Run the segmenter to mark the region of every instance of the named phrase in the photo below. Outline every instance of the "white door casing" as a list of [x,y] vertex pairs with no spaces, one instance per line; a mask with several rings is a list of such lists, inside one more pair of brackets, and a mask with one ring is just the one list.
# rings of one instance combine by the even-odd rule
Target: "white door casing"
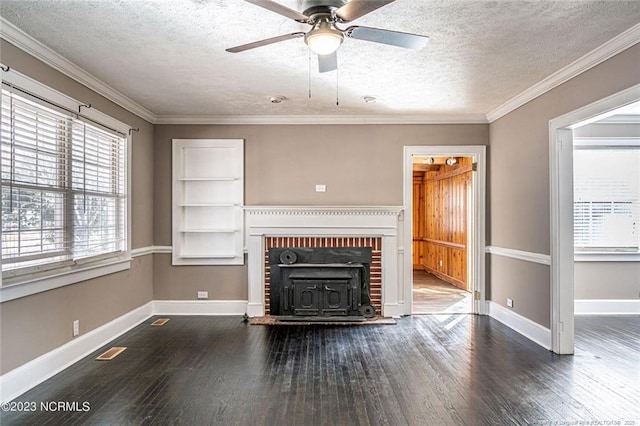
[[559,354],[574,354],[574,276],[573,209],[573,171],[572,128],[579,127],[614,114],[615,110],[621,107],[640,100],[640,83],[627,89],[553,119],[549,123],[550,214],[551,294],[551,317],[552,351]]
[[412,314],[412,294],[413,276],[412,253],[412,222],[413,188],[412,184],[413,176],[413,156],[442,156],[473,157],[473,163],[477,163],[477,170],[473,172],[472,192],[471,197],[472,202],[471,227],[468,232],[471,273],[467,275],[471,281],[474,295],[478,292],[479,298],[474,297],[473,308],[473,313],[484,315],[487,314],[485,290],[485,250],[486,242],[485,238],[486,220],[485,211],[486,207],[486,146],[404,146],[404,152],[403,171],[404,229],[402,241],[404,241],[403,262],[403,285],[399,288],[404,291],[399,297],[403,304],[404,314],[408,315]]

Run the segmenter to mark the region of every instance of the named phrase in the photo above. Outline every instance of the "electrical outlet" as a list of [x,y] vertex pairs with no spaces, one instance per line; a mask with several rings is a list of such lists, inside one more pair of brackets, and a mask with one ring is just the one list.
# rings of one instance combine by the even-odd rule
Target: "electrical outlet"
[[326,185],[322,184],[318,184],[316,185],[315,186],[315,191],[318,192],[326,192]]
[[74,320],[73,323],[73,337],[79,335],[79,320]]
[[439,266],[442,267],[443,265],[443,260],[439,260]]
[[511,308],[513,308],[513,300],[509,298],[507,298],[507,306]]
[[208,291],[198,291],[197,296],[198,299],[208,299]]

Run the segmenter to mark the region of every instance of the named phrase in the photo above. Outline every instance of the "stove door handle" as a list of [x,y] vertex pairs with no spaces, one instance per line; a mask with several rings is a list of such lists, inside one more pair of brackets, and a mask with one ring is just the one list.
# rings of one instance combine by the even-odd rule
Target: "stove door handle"
[[289,301],[288,303],[289,295],[289,288],[285,287],[283,292],[284,302],[283,300],[283,305],[285,310],[289,309]]

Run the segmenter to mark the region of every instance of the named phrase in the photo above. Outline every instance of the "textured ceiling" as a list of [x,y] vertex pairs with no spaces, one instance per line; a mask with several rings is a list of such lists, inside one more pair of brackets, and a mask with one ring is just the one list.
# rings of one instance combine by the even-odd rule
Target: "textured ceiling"
[[[358,20],[354,24],[429,35],[431,41],[422,51],[414,51],[347,38],[338,51],[340,71],[318,74],[316,57],[309,58],[308,48],[300,38],[236,54],[225,52],[225,48],[295,31],[307,31],[309,27],[240,0],[1,0],[0,15],[20,29],[131,99],[159,115],[270,115],[485,114],[539,81],[640,22],[640,1],[522,1],[398,0]],[[279,0],[286,6],[300,10],[301,0]],[[283,96],[288,99],[279,105],[269,102],[270,96]],[[378,103],[363,103],[362,96],[378,96]],[[341,105],[336,106],[337,87]]]

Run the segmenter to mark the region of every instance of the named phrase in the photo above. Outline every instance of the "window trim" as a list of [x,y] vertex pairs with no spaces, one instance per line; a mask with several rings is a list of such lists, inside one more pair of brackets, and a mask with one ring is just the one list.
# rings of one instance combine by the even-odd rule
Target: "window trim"
[[[78,262],[72,265],[67,264],[40,272],[36,272],[3,279],[0,273],[0,303],[106,275],[130,269],[131,259],[131,221],[132,217],[131,188],[132,183],[131,179],[132,141],[130,126],[93,108],[82,108],[82,115],[95,123],[115,130],[123,134],[126,140],[126,151],[125,162],[126,166],[125,199],[126,204],[125,248],[119,255],[110,256],[106,259],[102,256],[98,256],[94,261]],[[0,82],[7,82],[35,95],[73,111],[78,111],[82,105],[86,106],[89,103],[78,101],[29,77],[22,74],[11,68],[10,72],[0,73]]]
[[640,262],[640,253],[626,253],[618,252],[614,253],[608,252],[594,252],[590,253],[582,252],[574,252],[574,261],[577,262]]
[[[573,137],[573,149],[601,149],[638,147],[640,149],[640,137]],[[594,252],[583,251],[577,252],[574,245],[574,262],[640,262],[640,252],[606,251],[592,251]]]

